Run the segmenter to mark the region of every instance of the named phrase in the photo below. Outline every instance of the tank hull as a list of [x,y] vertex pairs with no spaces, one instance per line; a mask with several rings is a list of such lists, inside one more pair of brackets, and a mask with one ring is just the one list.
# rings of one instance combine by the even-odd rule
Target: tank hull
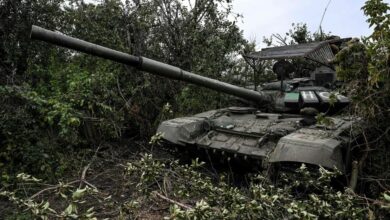
[[330,117],[331,125],[326,126],[318,124],[314,120],[311,125],[307,125],[308,118],[303,117],[300,115],[269,113],[261,113],[252,108],[234,107],[205,112],[189,117],[176,118],[162,122],[158,128],[157,132],[162,135],[163,140],[183,149],[189,149],[200,148],[216,154],[225,154],[231,157],[252,158],[272,163],[292,162],[312,164],[325,167],[331,169],[336,168],[342,172],[346,172],[345,159],[346,148],[353,142],[350,137],[345,135],[348,131],[352,130],[356,120],[337,117]]

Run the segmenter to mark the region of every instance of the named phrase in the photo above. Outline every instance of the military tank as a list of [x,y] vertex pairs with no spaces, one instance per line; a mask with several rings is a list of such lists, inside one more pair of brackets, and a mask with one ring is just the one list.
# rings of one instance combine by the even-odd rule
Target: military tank
[[[278,60],[272,68],[277,74],[279,80],[264,85],[256,91],[240,87],[192,73],[170,65],[140,56],[134,56],[74,38],[36,26],[32,26],[31,38],[43,41],[135,67],[146,72],[168,78],[183,81],[235,96],[241,99],[247,100],[253,104],[247,107],[237,106],[203,112],[192,116],[177,118],[161,122],[157,130],[164,141],[182,149],[202,149],[219,154],[225,154],[233,158],[240,157],[244,159],[251,158],[262,161],[265,168],[271,164],[290,163],[303,163],[326,167],[331,169],[336,168],[343,172],[347,172],[350,162],[350,150],[358,135],[353,127],[356,123],[356,118],[327,116],[320,120],[316,117],[320,112],[329,113],[334,113],[348,105],[349,99],[341,94],[333,92],[331,88],[335,81],[335,75],[330,63],[334,56],[333,46],[342,44],[342,40],[332,40],[289,46],[269,48],[247,55],[251,59],[267,60],[271,59]],[[287,60],[297,57],[304,58],[320,63],[321,67],[310,73],[309,77],[292,78],[286,77],[295,70]],[[323,66],[328,67],[324,72]]]

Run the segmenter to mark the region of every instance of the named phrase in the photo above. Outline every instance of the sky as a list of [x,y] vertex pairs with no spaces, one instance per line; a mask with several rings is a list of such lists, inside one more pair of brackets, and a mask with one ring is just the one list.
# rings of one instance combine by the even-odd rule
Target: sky
[[[239,19],[238,26],[243,30],[245,39],[252,41],[256,40],[257,45],[264,46],[262,43],[263,36],[270,37],[274,32],[283,35],[291,28],[291,24],[302,22],[307,24],[310,32],[314,32],[318,31],[321,19],[329,0],[233,0],[233,12],[243,15],[243,19]],[[331,0],[322,23],[322,29],[326,32],[330,31],[333,35],[337,35],[343,37],[355,37],[368,36],[372,31],[370,30],[365,17],[361,8],[364,4],[365,0]],[[385,0],[388,4],[390,0]]]

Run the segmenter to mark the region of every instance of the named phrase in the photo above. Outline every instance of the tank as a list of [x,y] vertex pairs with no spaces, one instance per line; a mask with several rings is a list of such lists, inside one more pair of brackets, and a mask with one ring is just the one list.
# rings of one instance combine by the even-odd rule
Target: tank
[[[203,150],[216,154],[225,155],[229,158],[255,159],[261,161],[264,169],[274,164],[305,163],[332,169],[336,168],[342,172],[348,171],[351,158],[350,150],[359,135],[354,128],[358,120],[347,116],[331,116],[349,104],[348,98],[332,90],[333,86],[337,84],[334,71],[331,64],[335,51],[334,47],[339,47],[346,39],[338,39],[291,46],[268,48],[246,55],[246,59],[267,60],[273,60],[277,61],[273,66],[273,71],[279,76],[277,81],[265,84],[255,91],[250,89],[240,87],[192,73],[170,65],[140,56],[134,56],[74,38],[36,26],[32,26],[31,38],[43,41],[135,67],[146,72],[168,78],[183,81],[235,96],[251,103],[251,106],[235,106],[209,111],[186,117],[176,118],[162,122],[158,127],[157,132],[166,143],[182,149]],[[292,64],[286,60],[302,58],[311,60],[319,64],[318,68],[299,77],[289,77],[297,73]]]

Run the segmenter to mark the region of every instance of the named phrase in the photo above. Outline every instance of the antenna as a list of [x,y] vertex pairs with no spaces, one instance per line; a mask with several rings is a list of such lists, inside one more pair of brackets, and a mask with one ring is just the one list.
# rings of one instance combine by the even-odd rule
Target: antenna
[[327,10],[332,0],[329,0],[325,8],[322,16],[321,19],[319,26],[319,28],[317,32],[320,32],[322,38],[322,23],[325,16]]

